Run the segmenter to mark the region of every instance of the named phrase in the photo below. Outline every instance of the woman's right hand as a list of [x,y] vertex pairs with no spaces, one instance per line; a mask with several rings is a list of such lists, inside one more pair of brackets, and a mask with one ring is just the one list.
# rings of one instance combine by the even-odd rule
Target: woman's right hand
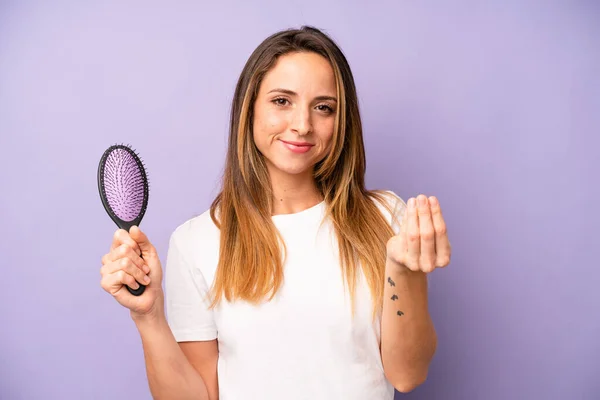
[[[142,231],[134,225],[129,232],[120,229],[115,232],[109,253],[102,257],[101,277],[101,287],[109,293],[122,305],[131,311],[132,317],[161,316],[163,312],[162,271],[161,263],[155,248]],[[132,295],[124,285],[128,285],[133,289],[139,288],[138,282],[142,283],[147,286],[143,294],[139,296]]]

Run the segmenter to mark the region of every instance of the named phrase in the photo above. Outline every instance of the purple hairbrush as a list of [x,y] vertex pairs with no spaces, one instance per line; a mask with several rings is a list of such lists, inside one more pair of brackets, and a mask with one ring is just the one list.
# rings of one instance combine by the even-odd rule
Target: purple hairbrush
[[[106,211],[119,228],[128,231],[134,225],[139,226],[147,208],[149,189],[147,175],[143,164],[139,157],[129,146],[121,144],[109,147],[104,153],[100,161],[98,169],[98,185],[100,197]],[[132,294],[138,296],[144,292],[145,286],[138,282],[139,288],[135,290],[126,285],[127,290]]]

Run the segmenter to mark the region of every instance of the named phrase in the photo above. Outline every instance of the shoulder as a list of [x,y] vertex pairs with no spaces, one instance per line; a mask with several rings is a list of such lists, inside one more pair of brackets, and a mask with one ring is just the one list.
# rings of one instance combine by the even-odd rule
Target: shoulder
[[189,240],[213,235],[219,232],[218,228],[214,223],[210,215],[210,210],[206,210],[201,214],[195,217],[189,219],[179,224],[174,230],[171,235],[171,239],[176,241],[179,243],[184,243]]
[[220,231],[212,219],[210,214],[210,210],[206,210],[201,214],[195,217],[189,219],[179,224],[173,231],[170,237],[169,248],[173,251],[178,253],[189,262],[193,265],[197,262],[199,257],[203,254],[211,254],[215,249],[218,253],[220,235]]

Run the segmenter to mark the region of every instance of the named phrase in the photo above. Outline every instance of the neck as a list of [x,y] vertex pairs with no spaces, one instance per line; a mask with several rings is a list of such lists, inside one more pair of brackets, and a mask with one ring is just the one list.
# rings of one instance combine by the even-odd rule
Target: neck
[[273,215],[297,213],[306,209],[314,206],[322,201],[323,199],[317,188],[314,178],[311,170],[304,174],[292,175],[283,173],[280,171],[271,171],[270,176],[274,196],[273,201]]

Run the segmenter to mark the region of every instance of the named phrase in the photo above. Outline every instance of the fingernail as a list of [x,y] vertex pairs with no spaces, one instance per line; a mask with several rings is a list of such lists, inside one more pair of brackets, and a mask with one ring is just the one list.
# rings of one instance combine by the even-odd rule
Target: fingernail
[[409,207],[412,208],[415,206],[415,200],[414,198],[410,198],[408,204]]
[[417,199],[419,199],[419,203],[421,206],[425,206],[426,204],[426,197],[422,195]]
[[150,269],[147,265],[143,265],[143,270],[147,275],[150,271]]
[[140,287],[138,283],[136,282],[138,281],[135,281],[133,286],[132,289],[136,290]]
[[144,281],[145,283],[149,283],[150,282],[150,278],[148,276],[144,276]]
[[432,206],[436,206],[437,204],[437,199],[433,196],[432,195],[429,199],[430,203]]

